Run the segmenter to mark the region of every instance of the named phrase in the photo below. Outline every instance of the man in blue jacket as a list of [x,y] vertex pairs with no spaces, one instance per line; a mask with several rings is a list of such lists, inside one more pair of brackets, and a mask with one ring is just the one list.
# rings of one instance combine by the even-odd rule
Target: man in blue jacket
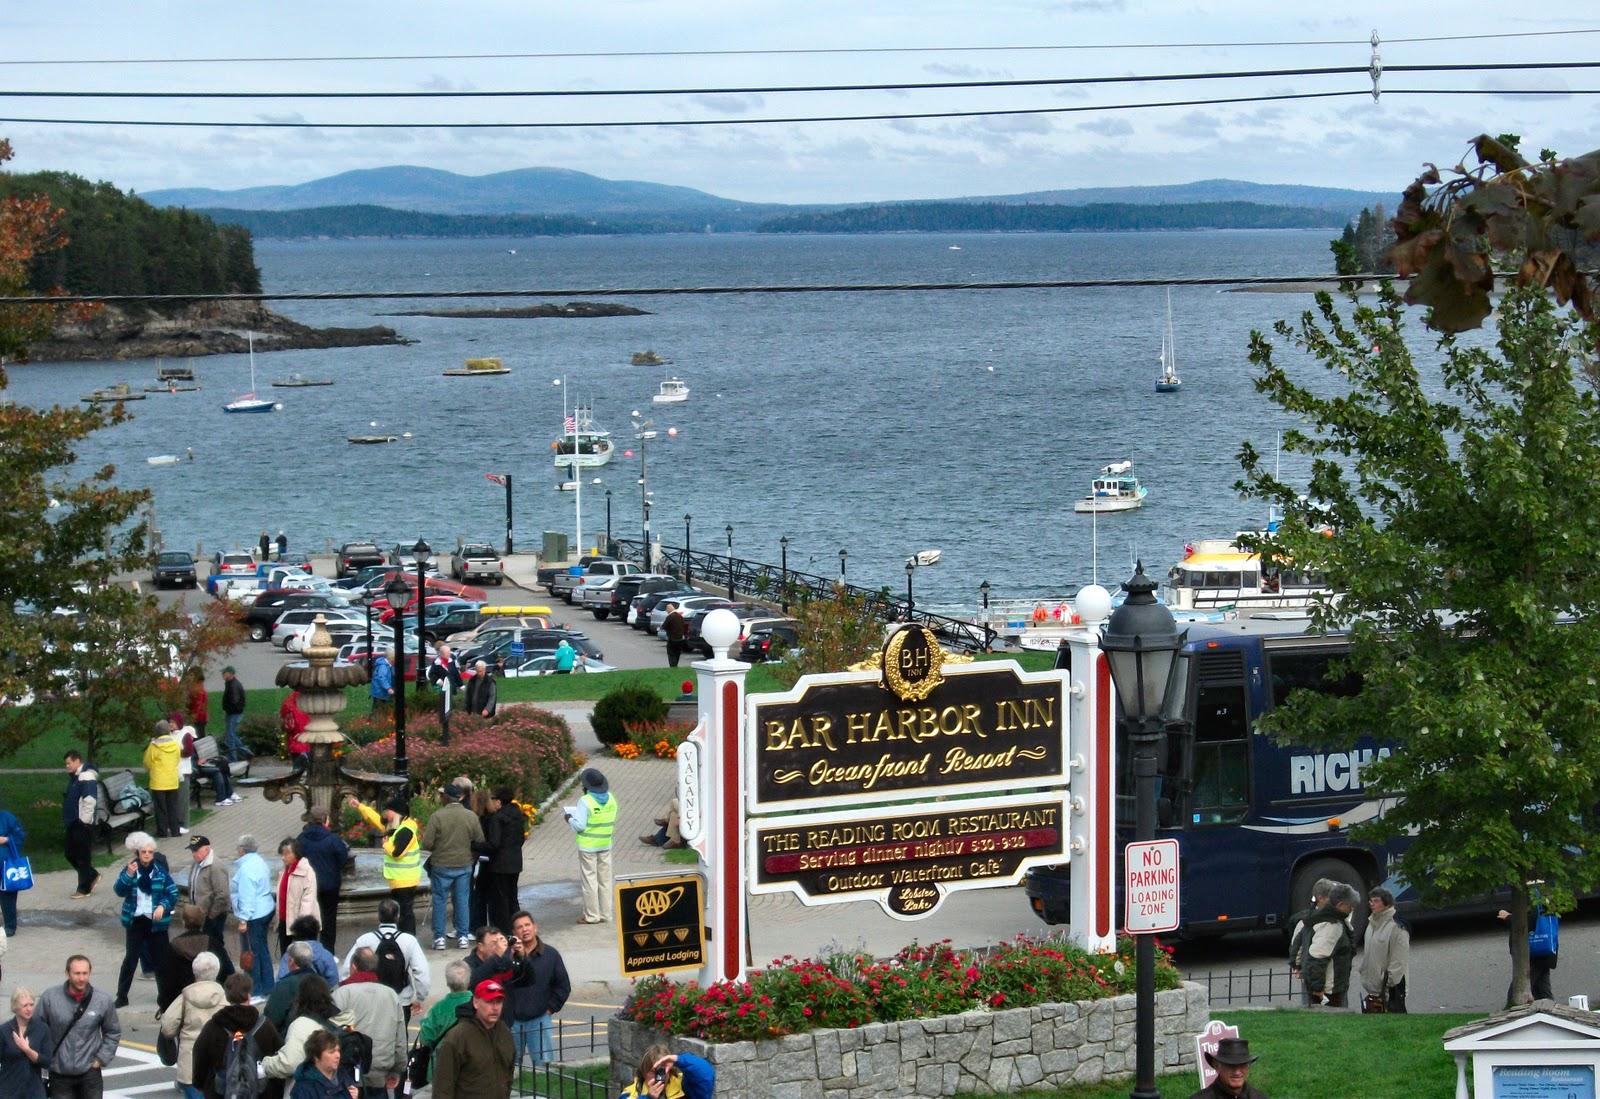
[[93,765],[84,760],[77,750],[65,752],[64,763],[69,779],[63,797],[63,819],[66,835],[66,857],[77,873],[77,889],[71,898],[80,900],[91,894],[99,881],[100,876],[94,865],[92,846],[94,818],[99,794],[98,775]]
[[343,838],[329,829],[329,811],[319,805],[309,811],[309,820],[299,837],[302,854],[310,863],[315,874],[321,919],[320,943],[330,951],[334,950],[337,930],[337,914],[344,868],[351,857],[350,848]]
[[371,701],[371,712],[376,717],[381,717],[387,720],[391,714],[394,700],[394,667],[392,650],[377,653],[372,666],[369,690]]

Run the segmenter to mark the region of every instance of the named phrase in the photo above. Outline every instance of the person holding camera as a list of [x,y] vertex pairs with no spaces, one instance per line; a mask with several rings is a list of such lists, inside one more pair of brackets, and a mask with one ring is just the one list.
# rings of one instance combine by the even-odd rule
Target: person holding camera
[[715,1067],[701,1057],[688,1052],[673,1054],[667,1046],[658,1044],[650,1047],[645,1051],[632,1081],[621,1091],[622,1099],[712,1099],[715,1087]]

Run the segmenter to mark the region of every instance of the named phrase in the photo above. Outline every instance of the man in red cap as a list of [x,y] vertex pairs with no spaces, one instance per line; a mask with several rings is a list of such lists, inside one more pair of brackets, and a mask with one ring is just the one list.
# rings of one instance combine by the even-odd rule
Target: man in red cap
[[1194,1093],[1189,1099],[1268,1099],[1267,1095],[1247,1083],[1250,1067],[1258,1058],[1251,1056],[1247,1041],[1239,1038],[1222,1038],[1216,1051],[1205,1053],[1206,1061],[1216,1073],[1216,1078],[1210,1086]]
[[474,988],[471,1001],[457,1009],[458,1022],[440,1040],[435,1056],[432,1090],[434,1099],[505,1099],[510,1094],[515,1050],[510,1030],[501,1020],[506,990],[498,980],[481,980]]

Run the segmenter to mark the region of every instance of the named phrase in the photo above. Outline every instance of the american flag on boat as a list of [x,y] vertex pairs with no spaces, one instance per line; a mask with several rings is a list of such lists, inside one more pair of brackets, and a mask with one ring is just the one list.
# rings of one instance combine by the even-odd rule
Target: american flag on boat
[[569,415],[564,419],[563,433],[572,434],[576,433],[576,421],[573,416]]

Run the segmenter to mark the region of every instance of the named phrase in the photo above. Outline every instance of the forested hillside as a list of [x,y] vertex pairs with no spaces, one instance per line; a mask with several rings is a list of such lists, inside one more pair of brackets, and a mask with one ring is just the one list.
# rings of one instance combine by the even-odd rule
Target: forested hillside
[[58,286],[75,293],[105,293],[260,292],[261,284],[249,231],[236,226],[220,226],[207,217],[181,209],[156,207],[105,182],[95,183],[68,173],[50,172],[21,175],[0,173],[0,197],[45,194],[66,212],[61,228],[70,240],[65,248],[41,256],[34,266],[31,288],[42,291]]
[[823,233],[967,231],[1133,231],[1234,228],[1311,228],[1343,225],[1344,216],[1324,209],[1274,206],[1243,202],[1159,204],[1101,203],[1079,206],[984,203],[894,203],[778,218],[760,224],[758,231]]

